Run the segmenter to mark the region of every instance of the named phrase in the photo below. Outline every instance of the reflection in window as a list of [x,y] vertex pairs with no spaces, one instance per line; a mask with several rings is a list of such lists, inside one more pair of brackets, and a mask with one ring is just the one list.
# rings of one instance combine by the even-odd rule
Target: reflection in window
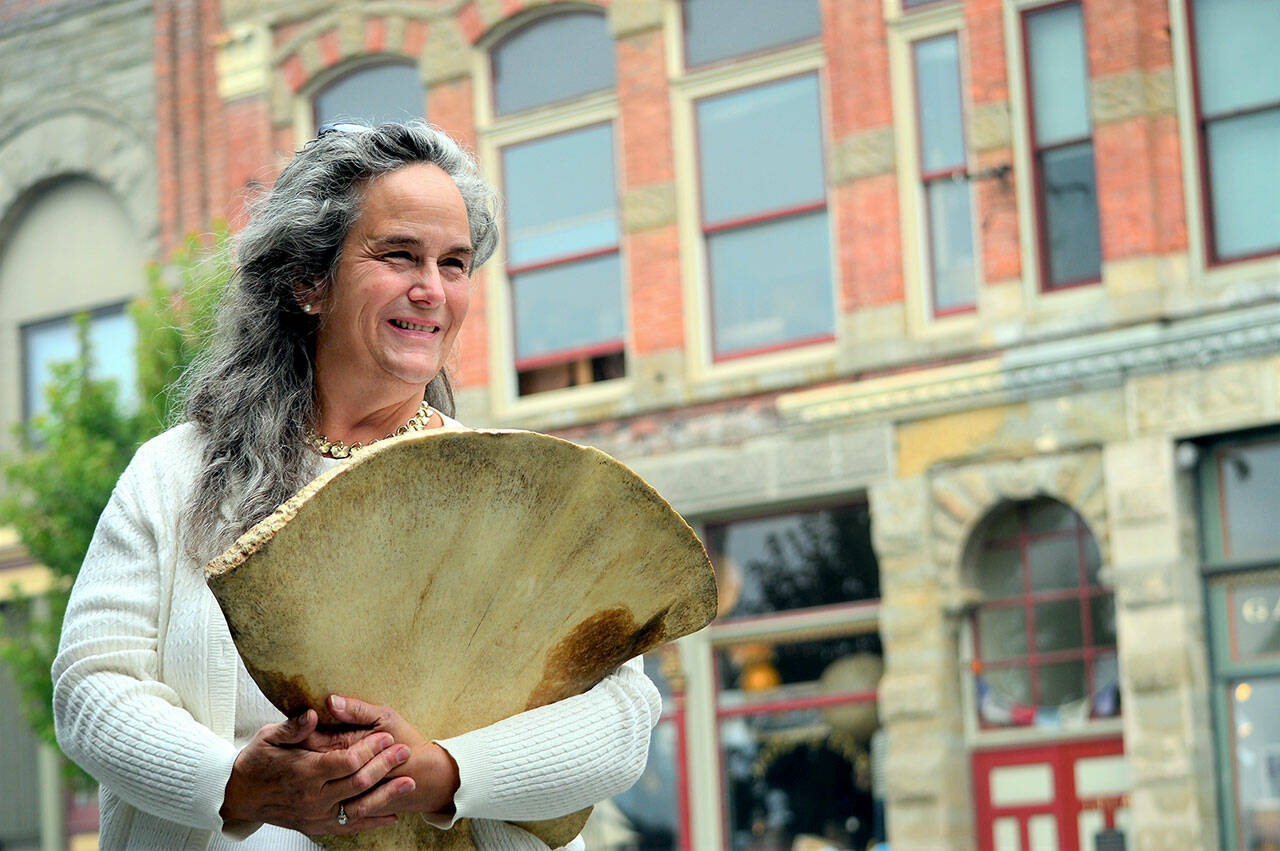
[[1100,554],[1092,534],[1078,514],[1055,500],[1043,498],[1008,505],[998,510],[983,524],[974,570],[983,599],[973,617],[978,712],[985,726],[1066,726],[1120,713],[1114,603],[1111,591],[1099,585]]
[[611,89],[615,86],[614,42],[609,33],[604,15],[589,11],[576,11],[541,17],[508,36],[496,45],[491,54],[495,114],[503,115]]
[[[792,848],[802,836],[815,837],[840,848],[863,848],[873,839],[884,839],[884,825],[874,801],[884,793],[874,781],[874,760],[882,758],[883,749],[872,743],[880,737],[874,697],[883,669],[879,639],[874,633],[803,642],[742,642],[717,651],[720,675],[719,715],[728,845],[734,849]],[[761,674],[762,665],[772,673]]]
[[[692,67],[788,45],[818,37],[820,26],[818,3],[814,0],[747,0],[684,0],[682,5],[686,64]],[[734,25],[727,26],[726,21],[732,21]]]
[[717,573],[720,596],[719,617],[731,618],[772,613],[816,606],[872,600],[879,597],[878,564],[871,544],[869,511],[865,504],[839,508],[787,514],[723,524],[708,525],[705,538]]
[[975,301],[975,268],[973,250],[970,191],[966,161],[957,34],[950,33],[916,42],[913,47],[917,92],[917,119],[920,141],[920,172],[925,200],[931,306],[935,315],[944,315],[973,308]]
[[1101,258],[1097,202],[1083,22],[1079,4],[1064,4],[1027,12],[1025,18],[1032,121],[1032,137],[1040,221],[1044,285],[1046,289],[1099,279]]
[[1280,553],[1280,528],[1274,521],[1276,500],[1280,495],[1280,442],[1270,441],[1219,448],[1214,454],[1220,501],[1219,513],[1222,521],[1222,557],[1229,560],[1243,560],[1273,557]]
[[[135,357],[136,328],[122,305],[90,313],[88,335],[92,358],[91,368],[95,377],[115,381],[120,398],[128,408],[137,404]],[[45,389],[51,377],[51,369],[54,364],[74,361],[78,354],[78,333],[74,317],[63,317],[58,319],[28,325],[22,328],[24,375],[24,414],[28,418],[46,411]]]
[[1233,259],[1280,251],[1280,126],[1280,40],[1280,3],[1251,0],[1193,0],[1191,8],[1201,142],[1207,173],[1211,255],[1216,259]]
[[373,125],[389,121],[402,121],[425,116],[424,93],[414,64],[406,62],[384,62],[357,68],[321,89],[313,99],[315,125],[317,129],[328,123],[347,121]]
[[807,75],[700,100],[696,105],[702,219],[713,308],[713,352],[718,359],[829,338],[834,330],[834,313],[817,76]]

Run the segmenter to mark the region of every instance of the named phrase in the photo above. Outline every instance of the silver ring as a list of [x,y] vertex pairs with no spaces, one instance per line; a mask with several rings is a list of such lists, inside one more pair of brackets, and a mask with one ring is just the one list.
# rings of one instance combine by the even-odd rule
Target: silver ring
[[349,820],[348,815],[346,814],[344,805],[340,803],[336,819],[338,824],[341,826],[345,826]]

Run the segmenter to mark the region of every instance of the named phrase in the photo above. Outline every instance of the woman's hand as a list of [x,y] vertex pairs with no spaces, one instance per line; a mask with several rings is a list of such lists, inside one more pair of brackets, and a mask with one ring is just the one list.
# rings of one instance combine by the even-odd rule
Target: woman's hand
[[352,817],[353,805],[362,818],[373,819],[397,812],[416,812],[451,815],[454,811],[453,797],[459,786],[458,768],[451,756],[436,743],[428,741],[390,707],[372,705],[359,700],[333,695],[329,699],[330,712],[339,722],[368,729],[369,735],[389,734],[396,742],[388,750],[393,753],[403,749],[408,758],[388,773],[387,785],[405,782],[404,777],[412,781],[413,789],[407,794],[383,803],[369,799],[346,805],[347,814]]
[[[317,714],[311,709],[298,718],[262,727],[235,760],[220,813],[225,822],[258,822],[275,824],[307,834],[349,834],[396,822],[394,813],[403,809],[416,784],[409,776],[381,782],[409,757],[409,748],[393,746],[393,736],[373,729],[358,737],[332,738],[316,732]],[[346,825],[340,825],[337,819],[340,804],[347,815]]]

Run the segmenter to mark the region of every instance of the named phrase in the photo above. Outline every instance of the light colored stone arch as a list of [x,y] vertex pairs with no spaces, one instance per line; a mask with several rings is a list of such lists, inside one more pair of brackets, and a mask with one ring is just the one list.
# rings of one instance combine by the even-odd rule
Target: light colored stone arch
[[51,105],[16,125],[0,130],[0,241],[11,226],[23,198],[36,187],[65,176],[89,177],[109,188],[126,208],[144,256],[155,256],[159,247],[159,221],[152,138],[149,131],[125,122],[109,110],[98,105],[67,103]]
[[464,38],[472,45],[487,50],[497,41],[514,30],[545,14],[553,14],[559,11],[588,10],[609,12],[612,6],[619,5],[619,0],[522,0],[501,2],[497,0],[467,0],[459,6],[454,17]]
[[978,529],[993,510],[1004,504],[1043,496],[1055,499],[1067,505],[1081,515],[1097,542],[1104,568],[1110,563],[1109,529],[1101,452],[1097,449],[1074,453],[986,463],[942,473],[930,481],[930,520],[933,557],[945,595],[957,606],[963,606],[971,595],[971,581],[966,575],[966,558]]

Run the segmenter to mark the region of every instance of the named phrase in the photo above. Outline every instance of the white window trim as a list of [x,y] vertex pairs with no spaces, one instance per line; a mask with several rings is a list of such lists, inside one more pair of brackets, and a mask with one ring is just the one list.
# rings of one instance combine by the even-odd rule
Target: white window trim
[[622,215],[623,178],[617,89],[588,94],[562,104],[533,108],[498,118],[494,113],[491,51],[505,36],[538,20],[564,12],[585,11],[605,13],[604,8],[574,4],[550,4],[504,21],[477,44],[472,53],[474,118],[481,171],[497,186],[503,147],[605,122],[613,127],[615,179],[623,327],[623,343],[627,372],[619,379],[519,396],[518,377],[514,365],[513,310],[504,252],[507,239],[505,216],[500,223],[499,255],[485,267],[485,318],[488,340],[488,397],[491,416],[498,421],[537,417],[572,409],[620,403],[632,393],[635,361],[630,334],[630,294],[627,241]]
[[892,22],[888,31],[891,93],[893,109],[905,298],[909,335],[925,338],[953,334],[958,331],[977,330],[984,322],[981,293],[984,284],[983,249],[973,181],[969,181],[971,236],[974,254],[975,310],[949,316],[935,317],[933,310],[933,289],[929,265],[931,246],[928,239],[927,215],[920,169],[920,145],[917,117],[917,87],[912,50],[917,41],[954,33],[959,46],[959,68],[965,127],[965,161],[972,175],[973,164],[969,122],[972,112],[965,71],[967,54],[963,8],[950,4],[915,13]]
[[[683,291],[686,373],[696,396],[708,395],[711,384],[734,379],[765,379],[792,368],[834,370],[843,335],[839,295],[841,287],[833,196],[830,185],[825,186],[829,236],[828,241],[834,340],[715,362],[711,345],[712,308],[699,201],[700,185],[694,111],[697,99],[810,73],[817,76],[821,109],[823,155],[829,157],[831,132],[824,58],[821,43],[808,43],[726,65],[718,65],[677,75],[670,81],[673,141],[676,154],[677,218],[680,247],[680,265]],[[673,37],[668,61],[681,62],[682,48]],[[830,174],[829,161],[823,171]],[[715,392],[723,394],[723,384]]]

